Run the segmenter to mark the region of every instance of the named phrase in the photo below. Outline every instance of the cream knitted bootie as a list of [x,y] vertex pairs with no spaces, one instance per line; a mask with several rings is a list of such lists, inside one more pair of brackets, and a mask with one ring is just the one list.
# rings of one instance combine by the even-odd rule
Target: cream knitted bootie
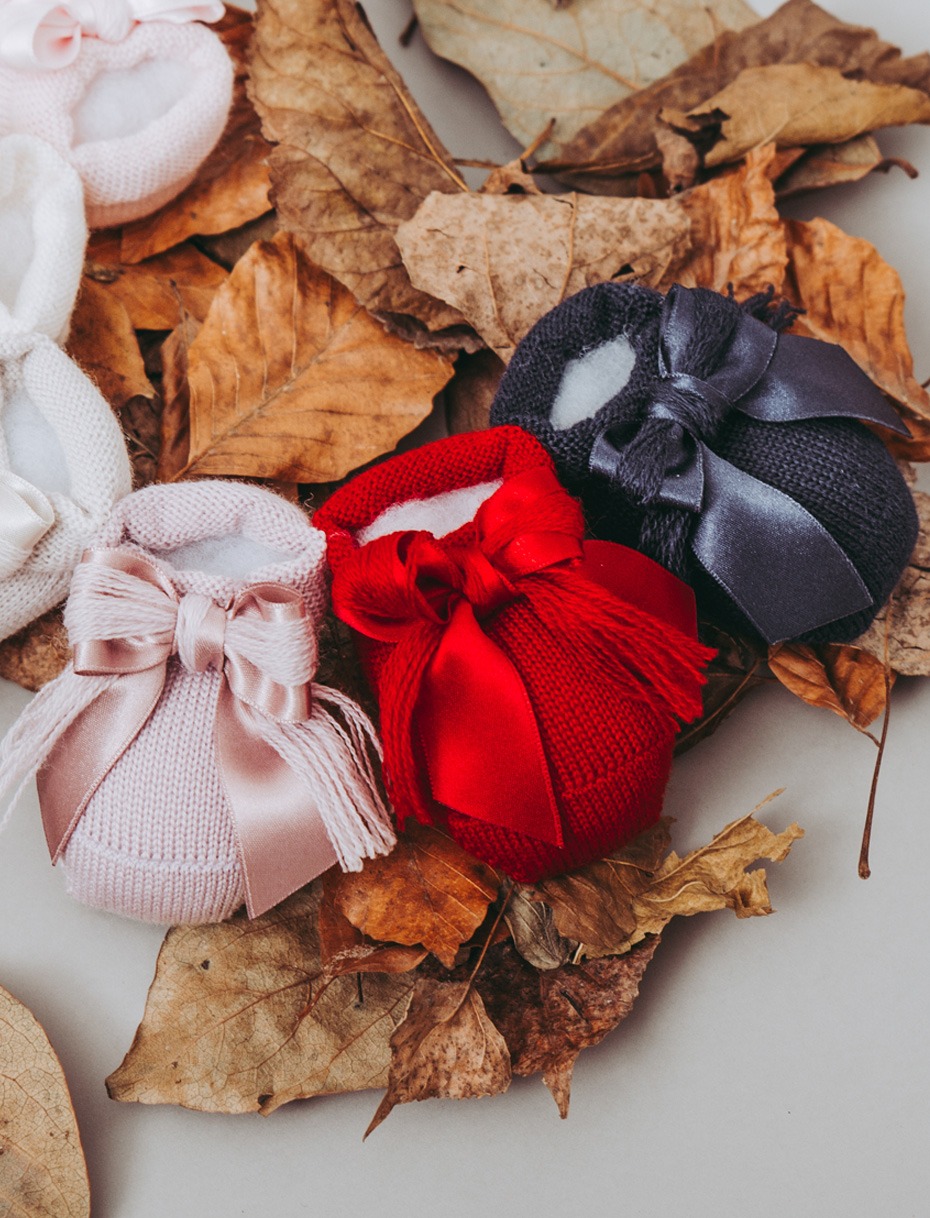
[[147,487],[122,501],[76,572],[65,615],[75,659],[62,676],[42,690],[0,746],[0,799],[15,798],[36,770],[45,829],[53,859],[63,858],[72,895],[93,906],[162,924],[220,921],[246,901],[251,915],[260,914],[337,861],[346,870],[392,848],[394,836],[369,755],[378,749],[370,723],[354,702],[340,692],[312,683],[317,661],[317,631],[327,606],[324,538],[300,510],[268,491],[240,484],[212,481]]
[[0,140],[0,639],[7,637],[64,599],[74,569],[91,537],[101,526],[114,503],[132,489],[130,465],[118,421],[94,385],[56,344],[64,338],[81,277],[86,236],[80,179],[51,147],[32,137],[16,135]]
[[13,0],[1,0],[0,5],[0,132],[27,132],[47,140],[75,167],[84,183],[88,222],[92,228],[121,224],[155,211],[186,188],[223,132],[231,103],[233,67],[221,40],[199,20],[216,21],[224,10],[216,0],[182,6],[174,0]]

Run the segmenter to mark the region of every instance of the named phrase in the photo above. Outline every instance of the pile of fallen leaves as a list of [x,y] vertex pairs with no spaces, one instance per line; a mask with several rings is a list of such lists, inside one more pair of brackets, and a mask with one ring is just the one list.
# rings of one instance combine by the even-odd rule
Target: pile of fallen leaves
[[[571,292],[607,279],[704,286],[746,297],[769,286],[802,310],[796,331],[843,345],[907,419],[913,438],[892,443],[902,461],[930,459],[930,396],[916,380],[904,330],[902,282],[872,246],[825,221],[783,221],[778,199],[890,169],[872,133],[883,125],[930,121],[930,55],[912,58],[804,0],[792,0],[763,22],[740,0],[657,0],[635,7],[615,0],[415,0],[416,22],[433,51],[477,75],[526,153],[471,190],[352,0],[260,0],[257,18],[231,8],[218,28],[238,66],[235,103],[225,137],[186,192],[150,218],[92,236],[68,351],[95,379],[123,420],[139,483],[211,476],[256,478],[311,509],[335,484],[386,453],[438,408],[453,431],[482,427],[506,360],[534,322]],[[386,1086],[372,1129],[401,1101],[497,1094],[517,1075],[540,1073],[565,1115],[574,1059],[626,1016],[670,918],[729,907],[741,918],[771,912],[761,859],[782,860],[800,829],[773,834],[750,815],[727,825],[707,847],[678,858],[664,821],[617,855],[539,886],[518,885],[467,855],[439,831],[412,825],[392,855],[349,875],[330,873],[243,931],[242,914],[219,926],[169,931],[135,1043],[107,1084],[113,1098],[228,1112],[269,1111],[294,1098]],[[917,494],[923,531],[913,562],[885,613],[856,645],[771,648],[704,628],[717,650],[703,719],[682,737],[687,747],[715,728],[753,685],[774,677],[807,702],[836,711],[864,734],[885,710],[895,674],[930,674],[930,498]],[[67,645],[57,613],[0,646],[0,674],[37,689],[66,663]],[[333,626],[331,681],[358,692],[349,648]]]

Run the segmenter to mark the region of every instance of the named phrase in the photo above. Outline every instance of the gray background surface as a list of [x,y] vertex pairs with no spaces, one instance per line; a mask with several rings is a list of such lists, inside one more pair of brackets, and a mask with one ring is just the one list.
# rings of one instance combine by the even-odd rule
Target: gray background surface
[[[699,845],[778,786],[788,789],[763,815],[775,830],[796,818],[808,831],[785,864],[770,869],[776,916],[740,923],[724,912],[673,925],[643,982],[642,996],[627,1023],[577,1063],[570,1119],[562,1123],[541,1081],[521,1080],[502,1098],[462,1103],[438,1102],[400,1107],[363,1147],[360,1137],[378,1100],[370,1093],[293,1105],[271,1116],[222,1117],[109,1102],[102,1084],[133,1039],[163,933],[71,903],[48,862],[34,797],[25,800],[0,842],[0,981],[32,1009],[48,1031],[70,1081],[89,1161],[97,1218],[217,1218],[227,1215],[423,1218],[436,1212],[455,1218],[501,1211],[511,1218],[599,1212],[649,1218],[678,1211],[697,1216],[922,1215],[930,1214],[928,1157],[930,964],[928,957],[930,834],[930,682],[899,683],[873,838],[873,879],[858,880],[856,862],[874,747],[829,712],[807,709],[778,687],[755,693],[714,738],[680,760],[667,799],[679,850]],[[930,373],[930,133],[915,130],[881,136],[885,151],[910,158],[926,175],[911,183],[898,172],[793,204],[793,215],[822,214],[872,241],[901,272],[908,292],[908,324],[921,379]],[[367,0],[373,23],[447,145],[459,156],[505,158],[515,150],[480,90],[462,73],[431,58],[419,38],[406,53],[395,42],[409,15],[406,0]],[[883,35],[912,53],[930,47],[930,8],[924,0],[833,0],[832,11],[848,20],[878,25]],[[29,695],[0,682],[0,729],[11,723]]]

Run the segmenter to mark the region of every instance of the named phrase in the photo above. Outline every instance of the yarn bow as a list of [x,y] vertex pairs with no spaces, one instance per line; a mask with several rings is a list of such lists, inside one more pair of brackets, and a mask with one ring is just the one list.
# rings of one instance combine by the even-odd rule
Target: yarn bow
[[18,571],[26,561],[36,545],[54,524],[55,514],[51,503],[41,491],[11,471],[0,471],[0,578],[6,578]]
[[0,62],[18,70],[57,69],[70,65],[78,57],[83,37],[92,37],[113,43],[123,41],[136,23],[158,21],[179,24],[197,21],[215,22],[223,15],[225,5],[217,0],[206,0],[185,4],[174,0],[31,0],[3,0],[0,4]]
[[740,312],[734,333],[720,340],[712,372],[702,379],[688,373],[689,349],[696,339],[705,291],[675,286],[667,294],[660,322],[658,379],[644,420],[632,425],[612,425],[598,435],[590,457],[591,472],[607,479],[636,504],[672,506],[696,515],[688,542],[698,563],[719,583],[769,643],[791,638],[870,606],[872,596],[852,562],[827,529],[795,499],[734,466],[714,452],[714,438],[733,409],[760,421],[781,424],[823,418],[859,419],[908,436],[909,431],[879,391],[840,346],[800,336],[779,334],[747,313]]

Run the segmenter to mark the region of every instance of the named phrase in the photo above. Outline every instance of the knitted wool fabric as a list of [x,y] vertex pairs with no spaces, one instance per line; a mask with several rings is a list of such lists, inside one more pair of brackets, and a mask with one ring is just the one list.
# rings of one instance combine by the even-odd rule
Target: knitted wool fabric
[[131,490],[131,471],[120,426],[96,387],[56,345],[65,335],[81,275],[87,234],[84,222],[81,185],[76,173],[47,145],[29,136],[10,136],[0,141],[0,638],[7,637],[61,601],[80,556],[116,501]]
[[[588,472],[592,446],[604,429],[638,424],[647,416],[658,378],[659,327],[664,297],[640,286],[605,283],[582,291],[543,317],[518,347],[500,385],[490,414],[493,425],[517,424],[534,434],[552,455],[567,486],[582,498],[592,533],[639,547],[694,586],[702,614],[726,627],[754,635],[755,630],[729,596],[694,559],[686,543],[696,518],[678,508],[636,501],[606,479]],[[892,592],[917,542],[917,521],[913,499],[883,441],[858,422],[840,417],[771,424],[732,409],[701,438],[725,461],[791,497],[825,527],[858,571],[871,597],[870,606],[797,636],[804,642],[848,642],[862,634]],[[715,293],[701,292],[701,322],[686,351],[686,370],[699,379],[712,373],[736,328],[741,306]],[[767,298],[756,298],[745,306],[767,321],[772,313]],[[582,370],[593,358],[592,376]]]
[[121,42],[85,36],[77,60],[65,67],[28,71],[0,65],[0,133],[27,132],[48,141],[74,166],[84,183],[88,222],[93,229],[122,224],[150,214],[179,194],[192,180],[224,130],[232,100],[233,65],[219,37],[203,25],[149,21],[135,25]]
[[[534,713],[564,832],[564,846],[441,806],[427,791],[426,766],[413,732],[398,741],[391,731],[392,713],[410,676],[393,662],[396,644],[359,637],[362,657],[381,708],[386,780],[400,824],[410,815],[443,825],[470,852],[526,883],[582,865],[630,839],[659,817],[678,724],[667,703],[637,673],[637,665],[660,635],[661,665],[677,670],[680,715],[691,718],[698,713],[701,651],[694,645],[692,606],[676,626],[625,605],[643,633],[619,627],[588,652],[586,618],[600,602],[600,588],[582,578],[573,561],[560,568],[561,592],[553,612],[526,579],[518,584],[519,594],[488,614],[476,611],[483,633],[502,651],[521,677]],[[384,537],[399,537],[399,548],[413,550],[421,538],[436,538],[447,555],[476,540],[475,515],[528,471],[553,471],[549,457],[535,440],[515,427],[443,439],[393,459],[352,479],[317,511],[314,522],[327,533],[336,615],[352,617],[343,607],[353,602],[352,571]],[[514,734],[503,725],[494,756],[488,756],[488,784],[502,762],[522,773],[528,759],[514,751]],[[553,504],[527,505],[543,522],[549,507],[578,509],[554,481]],[[405,755],[412,748],[419,771],[412,787],[405,778]],[[389,597],[380,609],[376,601],[371,613],[391,617]],[[646,595],[644,588],[630,588],[631,602]],[[513,547],[531,544],[529,534],[522,534]],[[428,597],[433,586],[429,577],[422,586]],[[624,658],[632,654],[631,669],[624,669]],[[457,687],[451,697],[466,696]]]

